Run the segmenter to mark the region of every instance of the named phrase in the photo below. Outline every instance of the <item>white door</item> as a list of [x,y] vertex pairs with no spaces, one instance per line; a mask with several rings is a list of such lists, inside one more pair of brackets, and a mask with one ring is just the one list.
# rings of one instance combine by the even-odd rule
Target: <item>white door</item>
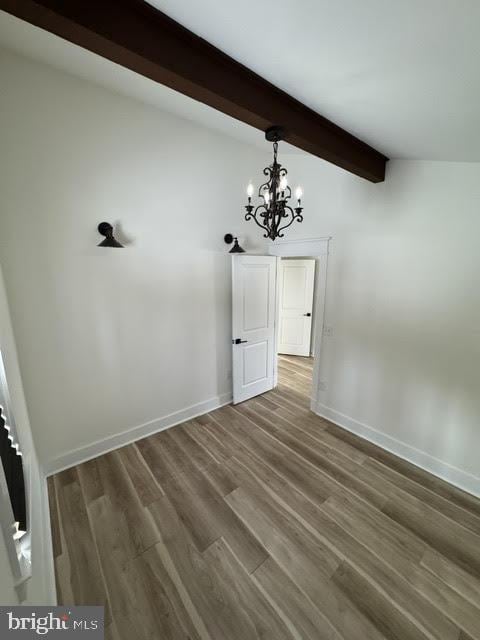
[[279,272],[279,293],[280,299],[278,352],[284,354],[310,356],[315,268],[315,260],[298,260],[281,260]]
[[232,316],[233,334],[232,338],[233,358],[233,403],[238,403],[272,389],[274,385],[275,345],[275,315],[277,258],[272,256],[232,255]]

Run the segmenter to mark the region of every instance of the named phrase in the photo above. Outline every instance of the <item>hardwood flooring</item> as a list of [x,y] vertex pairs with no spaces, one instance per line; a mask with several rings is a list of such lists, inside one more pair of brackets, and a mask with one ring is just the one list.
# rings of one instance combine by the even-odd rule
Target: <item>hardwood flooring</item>
[[105,604],[108,639],[209,640],[471,640],[480,639],[480,501],[383,450],[316,416],[308,410],[312,363],[311,358],[280,357],[278,389],[242,404],[223,408],[63,472],[48,480],[58,598],[62,604]]

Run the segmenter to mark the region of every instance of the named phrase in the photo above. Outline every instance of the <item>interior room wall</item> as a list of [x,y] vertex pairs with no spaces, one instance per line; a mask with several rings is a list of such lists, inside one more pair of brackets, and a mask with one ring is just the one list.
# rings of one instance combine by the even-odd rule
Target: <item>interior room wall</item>
[[[110,445],[121,444],[111,438],[140,426],[131,438],[229,401],[231,389],[230,257],[222,236],[230,231],[252,250],[259,235],[243,221],[244,188],[254,168],[265,166],[267,159],[263,152],[197,125],[4,50],[0,56],[1,103],[0,228],[1,259],[34,437],[41,462],[49,471]],[[124,249],[97,248],[102,239],[95,229],[101,220],[119,224]]]
[[[4,273],[33,433],[41,461],[48,469],[82,454],[89,444],[121,434],[139,425],[156,426],[228,400],[231,382],[230,278],[229,257],[221,240],[226,231],[241,235],[241,241],[250,251],[263,247],[260,229],[243,221],[244,184],[271,159],[258,150],[135,101],[7,52],[1,52],[0,146],[0,259]],[[480,397],[477,376],[480,316],[478,239],[480,228],[480,164],[390,161],[385,183],[373,185],[310,156],[284,155],[280,146],[279,160],[287,166],[292,183],[304,186],[305,223],[288,228],[288,240],[332,235],[325,320],[332,334],[322,340],[317,411],[472,491],[479,492]],[[119,223],[128,248],[116,250],[99,249],[96,227],[103,220]]]
[[304,223],[291,226],[288,240],[331,235],[326,300],[325,324],[333,334],[322,338],[318,412],[455,483],[480,494],[480,393],[478,371],[480,351],[480,256],[477,245],[480,232],[480,164],[393,160],[389,162],[385,183],[371,184],[316,159],[292,155],[282,158],[293,181],[300,181],[304,188]]

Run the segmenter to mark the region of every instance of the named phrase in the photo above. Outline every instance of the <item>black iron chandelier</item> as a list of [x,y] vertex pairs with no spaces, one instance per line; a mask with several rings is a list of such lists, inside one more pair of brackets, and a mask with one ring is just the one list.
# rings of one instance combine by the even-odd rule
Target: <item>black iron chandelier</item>
[[264,237],[273,240],[284,236],[283,231],[295,221],[299,222],[303,221],[301,201],[302,195],[302,189],[298,186],[295,193],[297,201],[297,207],[289,207],[288,202],[292,196],[291,189],[288,185],[287,170],[277,162],[278,142],[284,138],[282,127],[273,126],[266,130],[265,136],[268,141],[273,142],[273,163],[262,171],[268,180],[260,186],[258,193],[261,203],[256,207],[251,202],[255,187],[250,183],[247,188],[248,203],[245,207],[247,212],[244,218],[248,221],[253,219],[256,224],[265,231]]

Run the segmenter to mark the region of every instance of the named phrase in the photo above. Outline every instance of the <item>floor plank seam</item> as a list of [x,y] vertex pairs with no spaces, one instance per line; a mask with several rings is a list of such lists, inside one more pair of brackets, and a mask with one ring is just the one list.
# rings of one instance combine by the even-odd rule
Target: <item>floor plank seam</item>
[[55,499],[50,502],[59,603],[105,598],[109,623],[107,640],[157,640],[310,640],[480,640],[480,538],[476,529],[480,503],[437,481],[424,472],[317,416],[309,410],[309,385],[312,359],[279,356],[279,387],[243,404],[219,409],[53,476],[49,488]]

